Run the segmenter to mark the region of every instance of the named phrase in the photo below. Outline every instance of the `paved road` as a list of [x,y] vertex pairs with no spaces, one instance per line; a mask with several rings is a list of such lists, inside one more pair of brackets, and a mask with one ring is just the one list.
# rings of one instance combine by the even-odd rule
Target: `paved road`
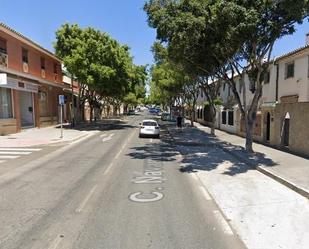
[[86,249],[106,248],[110,249],[125,248],[195,248],[211,248],[215,249],[228,248],[244,248],[243,244],[235,234],[223,217],[215,203],[211,201],[206,190],[202,186],[198,179],[179,171],[180,156],[168,142],[167,134],[163,132],[162,139],[139,139],[137,125],[144,116],[129,117],[128,123],[116,125],[80,143],[67,146],[50,153],[49,157],[43,157],[35,161],[13,169],[0,176],[0,248],[7,249],[15,248],[48,249],[67,249],[71,248]]

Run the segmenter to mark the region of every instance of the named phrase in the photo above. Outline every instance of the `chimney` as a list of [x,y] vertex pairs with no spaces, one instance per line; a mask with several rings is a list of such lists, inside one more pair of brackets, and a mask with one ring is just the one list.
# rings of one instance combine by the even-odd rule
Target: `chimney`
[[306,45],[309,45],[309,33],[307,33],[306,36]]

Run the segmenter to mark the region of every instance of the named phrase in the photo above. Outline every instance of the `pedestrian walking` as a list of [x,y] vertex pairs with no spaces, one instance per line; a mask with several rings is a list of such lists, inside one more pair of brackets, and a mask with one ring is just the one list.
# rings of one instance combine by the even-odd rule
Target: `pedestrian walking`
[[178,114],[177,119],[177,127],[178,129],[182,129],[182,118],[180,114]]

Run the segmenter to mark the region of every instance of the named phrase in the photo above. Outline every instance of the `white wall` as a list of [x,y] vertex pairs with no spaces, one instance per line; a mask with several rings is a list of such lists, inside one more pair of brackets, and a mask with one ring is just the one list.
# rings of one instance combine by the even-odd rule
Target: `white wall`
[[[295,95],[299,96],[298,102],[305,102],[309,101],[309,95],[308,68],[308,64],[309,48],[306,53],[283,59],[283,60],[279,61],[279,86],[278,90],[279,96],[279,103],[280,101],[280,97],[284,96]],[[285,67],[286,63],[294,62],[294,77],[285,79]]]

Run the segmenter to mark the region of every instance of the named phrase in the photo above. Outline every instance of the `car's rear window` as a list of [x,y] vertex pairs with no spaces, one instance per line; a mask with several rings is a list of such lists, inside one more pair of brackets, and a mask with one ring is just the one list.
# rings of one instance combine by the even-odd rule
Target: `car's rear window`
[[157,123],[156,122],[146,121],[147,122],[143,122],[143,126],[157,126]]

